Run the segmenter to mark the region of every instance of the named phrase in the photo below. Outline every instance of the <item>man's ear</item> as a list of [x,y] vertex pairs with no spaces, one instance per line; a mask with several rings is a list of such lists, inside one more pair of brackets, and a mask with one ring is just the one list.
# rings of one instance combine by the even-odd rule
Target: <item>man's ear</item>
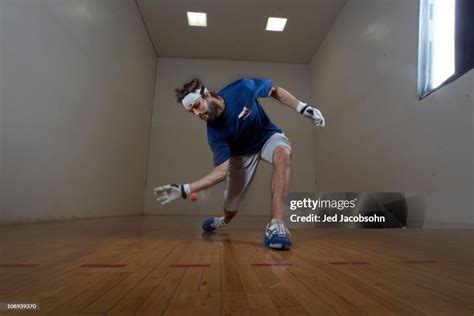
[[210,95],[209,91],[206,91],[205,93],[204,91],[203,98],[208,99],[212,96]]

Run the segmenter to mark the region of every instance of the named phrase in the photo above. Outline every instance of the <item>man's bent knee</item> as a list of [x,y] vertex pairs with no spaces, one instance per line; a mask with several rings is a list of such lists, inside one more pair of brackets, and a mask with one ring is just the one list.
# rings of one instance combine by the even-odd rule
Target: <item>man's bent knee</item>
[[276,147],[273,153],[273,164],[279,166],[289,166],[291,162],[291,153],[288,147],[283,145],[281,145]]

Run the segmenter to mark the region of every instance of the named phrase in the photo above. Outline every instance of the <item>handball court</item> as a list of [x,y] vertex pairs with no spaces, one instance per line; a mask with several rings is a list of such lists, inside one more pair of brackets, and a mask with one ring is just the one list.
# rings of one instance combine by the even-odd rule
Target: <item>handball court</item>
[[262,233],[268,217],[248,216],[237,216],[233,223],[217,233],[206,234],[201,231],[202,216],[135,216],[0,226],[0,296],[3,302],[40,303],[40,310],[20,312],[0,312],[1,315],[242,315],[471,315],[474,307],[473,230],[411,229],[382,229],[346,230],[340,229],[292,230],[294,246],[291,251],[269,250],[263,246]]
[[[474,315],[473,120],[474,72],[472,68],[473,0],[239,0],[0,0],[0,316],[19,315],[93,316],[102,315],[403,315]],[[235,117],[222,127],[216,148],[227,142],[242,145],[241,153],[251,153],[269,125],[263,114],[283,132],[291,144],[291,192],[296,197],[384,194],[402,196],[387,203],[357,204],[350,214],[379,214],[406,205],[405,229],[317,229],[308,223],[307,229],[296,229],[287,221],[294,245],[290,251],[269,250],[262,243],[272,209],[273,166],[261,161],[248,191],[233,222],[216,233],[202,233],[201,224],[208,216],[222,216],[223,198],[230,190],[223,181],[198,192],[198,201],[182,200],[184,190],[168,194],[177,200],[165,205],[158,203],[155,188],[193,183],[216,170],[206,122],[193,114],[205,91],[217,93],[240,79],[272,80],[272,87],[282,87],[294,96],[296,108],[255,87],[227,102]],[[195,79],[202,81],[185,104],[179,100],[174,90]],[[37,310],[4,310],[11,303],[39,304]],[[234,139],[229,132],[233,125],[243,127]],[[300,208],[284,215],[307,214]],[[277,30],[269,24],[276,20],[282,23]],[[423,217],[411,210],[421,205]]]

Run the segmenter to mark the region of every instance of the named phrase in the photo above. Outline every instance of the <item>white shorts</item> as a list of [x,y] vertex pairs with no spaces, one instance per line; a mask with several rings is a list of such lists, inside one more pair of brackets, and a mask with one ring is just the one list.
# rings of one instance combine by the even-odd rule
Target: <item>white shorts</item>
[[224,210],[230,211],[234,212],[238,210],[240,203],[245,197],[247,191],[255,172],[260,159],[264,160],[268,163],[273,164],[273,153],[276,147],[282,145],[288,148],[291,154],[291,145],[287,137],[282,133],[275,133],[268,139],[262,148],[261,151],[254,154],[241,156],[231,156],[229,164],[229,171],[227,177],[227,188],[224,193]]

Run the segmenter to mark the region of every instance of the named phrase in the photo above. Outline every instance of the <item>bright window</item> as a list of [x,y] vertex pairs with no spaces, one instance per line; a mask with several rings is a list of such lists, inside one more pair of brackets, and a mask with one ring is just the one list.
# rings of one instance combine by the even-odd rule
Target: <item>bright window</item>
[[418,96],[420,99],[428,95],[433,91],[438,88],[455,73],[455,35],[456,0],[420,0],[419,42],[418,69]]

